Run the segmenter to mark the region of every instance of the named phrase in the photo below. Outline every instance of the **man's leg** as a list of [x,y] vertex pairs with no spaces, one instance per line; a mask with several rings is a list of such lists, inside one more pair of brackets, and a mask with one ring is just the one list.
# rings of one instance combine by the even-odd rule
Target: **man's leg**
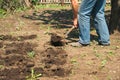
[[80,33],[79,36],[80,41],[79,39],[80,44],[90,44],[90,16],[93,9],[97,1],[98,0],[82,0],[81,6],[79,11],[78,14],[78,19]]
[[109,34],[108,27],[105,20],[104,14],[104,10],[106,2],[106,0],[97,0],[96,4],[95,5],[93,10],[93,14],[92,15],[94,16],[95,26],[98,36],[99,43],[102,45],[109,45],[110,43],[109,38]]

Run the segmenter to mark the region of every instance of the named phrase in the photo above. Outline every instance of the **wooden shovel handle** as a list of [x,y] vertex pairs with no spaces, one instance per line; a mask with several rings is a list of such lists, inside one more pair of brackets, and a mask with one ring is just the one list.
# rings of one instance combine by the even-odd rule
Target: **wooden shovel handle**
[[76,28],[74,26],[68,30],[65,35],[68,36],[69,33],[74,29]]

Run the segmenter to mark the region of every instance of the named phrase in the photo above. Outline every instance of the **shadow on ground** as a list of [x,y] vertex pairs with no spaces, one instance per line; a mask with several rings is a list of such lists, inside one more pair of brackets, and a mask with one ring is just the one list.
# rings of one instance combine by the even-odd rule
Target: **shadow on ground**
[[[45,10],[41,12],[33,12],[33,14],[29,15],[25,14],[27,15],[22,15],[23,18],[25,18],[33,20],[38,20],[42,21],[42,25],[43,24],[51,24],[53,28],[66,28],[72,26],[72,18],[73,14],[72,16],[72,10],[67,10],[63,9],[61,10]],[[41,24],[41,23],[37,23],[37,25]]]

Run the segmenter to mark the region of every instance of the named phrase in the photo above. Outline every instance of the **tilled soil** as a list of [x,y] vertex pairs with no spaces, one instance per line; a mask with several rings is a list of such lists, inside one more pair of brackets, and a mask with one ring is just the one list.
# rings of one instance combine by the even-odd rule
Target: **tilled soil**
[[[39,55],[40,62],[42,66],[43,67],[36,67],[33,59],[28,56],[29,53],[33,51],[36,52],[35,49],[36,46],[37,48],[37,44],[28,42],[23,40],[30,39],[35,39],[36,37],[36,35],[24,36],[19,36],[20,39],[18,41],[18,37],[14,37],[10,35],[0,35],[1,36],[0,49],[1,50],[0,55],[0,65],[3,66],[0,70],[0,80],[25,80],[27,75],[28,77],[31,73],[31,69],[34,68],[36,74],[37,74],[41,73],[43,77],[44,76],[62,76],[64,77],[70,74],[71,69],[68,63],[67,62],[67,56],[68,56],[65,50],[64,50],[60,47],[54,47],[55,46],[62,46],[64,45],[63,42],[61,42],[62,39],[56,35],[52,36],[51,35],[51,40],[48,42],[52,43],[50,45],[48,44],[49,47],[46,47],[41,53],[41,55]],[[57,41],[58,45],[54,45]],[[52,47],[50,46],[54,46]]]
[[[45,10],[41,9],[37,11],[31,10],[25,11],[27,12],[16,13],[13,15],[8,16],[4,18],[0,19],[0,80],[26,80],[32,76],[32,72],[33,70],[35,76],[41,74],[41,77],[36,77],[36,79],[34,80],[120,80],[120,48],[120,33],[115,31],[114,35],[110,35],[111,46],[101,46],[97,44],[97,39],[98,37],[95,32],[93,28],[91,31],[91,42],[90,46],[82,47],[72,47],[63,39],[65,38],[60,36],[60,35],[64,35],[65,32],[69,30],[72,25],[72,13],[71,8],[69,9],[60,9],[62,10],[54,9],[49,9],[49,8]],[[73,33],[71,32],[68,36],[68,42],[71,42],[78,41],[78,31],[74,30],[73,29]],[[27,17],[23,17],[24,14]],[[32,14],[36,13],[36,15]]]

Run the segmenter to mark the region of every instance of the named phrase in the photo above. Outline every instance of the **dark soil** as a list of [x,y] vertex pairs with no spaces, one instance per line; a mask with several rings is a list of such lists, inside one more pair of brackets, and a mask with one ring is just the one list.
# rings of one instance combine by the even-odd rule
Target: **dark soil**
[[67,56],[68,56],[65,51],[61,48],[47,48],[42,54],[42,60],[41,60],[44,65],[45,76],[65,76],[69,75],[71,68],[70,70],[70,66],[65,65],[67,64]]
[[[28,56],[29,52],[33,52],[32,51],[36,52],[35,49],[36,46],[37,48],[37,44],[31,43],[24,40],[36,39],[36,35],[24,36],[20,36],[16,37],[9,35],[0,35],[1,39],[0,46],[1,51],[0,54],[0,65],[3,65],[3,67],[4,68],[0,69],[0,80],[25,80],[27,75],[28,77],[31,73],[31,69],[34,68],[36,74],[37,74],[41,73],[43,77],[44,76],[60,76],[64,77],[68,75],[70,75],[69,74],[71,70],[70,66],[68,66],[67,61],[67,55],[66,51],[59,47],[60,48],[54,47],[50,47],[46,49],[41,52],[41,56],[39,56],[40,58],[40,63],[42,63],[42,67],[35,67],[35,63],[34,63],[33,59]],[[63,46],[64,44],[65,43],[61,42],[62,38],[56,35],[52,35],[51,38],[50,43],[51,41],[51,46]],[[17,39],[20,38],[20,40]],[[57,44],[57,45],[54,44],[58,43]],[[50,46],[49,44],[48,46]],[[13,42],[10,42],[11,41]]]
[[51,41],[50,42],[52,46],[57,46],[55,47],[60,46],[64,46],[66,42],[65,42],[63,37],[55,33],[52,33],[51,36]]

